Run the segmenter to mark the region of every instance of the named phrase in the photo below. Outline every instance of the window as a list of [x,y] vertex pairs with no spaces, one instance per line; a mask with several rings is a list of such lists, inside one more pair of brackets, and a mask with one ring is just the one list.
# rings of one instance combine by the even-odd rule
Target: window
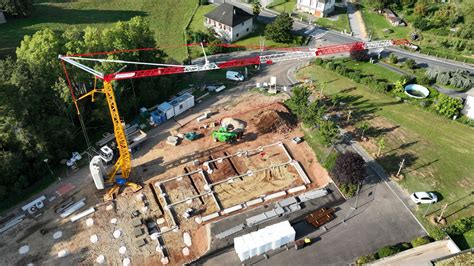
[[236,37],[239,37],[239,34],[236,34]]
[[249,29],[249,28],[247,28],[246,30],[248,33]]
[[183,104],[180,104],[179,107],[180,110],[183,109]]

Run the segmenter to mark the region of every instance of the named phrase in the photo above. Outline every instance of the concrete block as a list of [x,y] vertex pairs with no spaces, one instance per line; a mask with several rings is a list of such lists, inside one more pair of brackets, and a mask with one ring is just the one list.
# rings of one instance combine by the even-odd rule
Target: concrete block
[[295,187],[287,190],[287,191],[289,194],[294,193],[305,190],[306,188],[306,186],[304,185],[296,187]]
[[245,227],[245,225],[243,223],[238,225],[215,235],[217,239],[223,239],[231,235],[243,230]]
[[325,196],[328,194],[328,190],[326,189],[320,189],[318,190],[313,190],[302,194],[298,196],[301,202],[305,202],[310,200]]
[[270,219],[273,218],[275,218],[277,215],[278,217],[278,215],[275,210],[269,210],[271,211],[264,212],[265,216]]
[[247,207],[248,206],[252,206],[263,202],[263,199],[261,198],[257,198],[252,200],[251,200],[245,203]]
[[286,195],[286,191],[279,191],[281,192],[274,193],[264,197],[265,202],[266,201],[276,198],[281,197]]
[[201,218],[202,222],[205,222],[218,217],[221,215],[217,212],[210,214]]
[[264,213],[263,213],[247,218],[246,221],[247,226],[251,227],[252,226],[256,225],[265,221],[269,219],[268,218]]
[[282,200],[277,203],[280,207],[284,207],[297,203],[296,199],[294,198],[296,197],[289,197],[291,198],[287,198]]
[[231,213],[241,209],[243,208],[241,204],[239,204],[223,210],[222,212],[225,214]]

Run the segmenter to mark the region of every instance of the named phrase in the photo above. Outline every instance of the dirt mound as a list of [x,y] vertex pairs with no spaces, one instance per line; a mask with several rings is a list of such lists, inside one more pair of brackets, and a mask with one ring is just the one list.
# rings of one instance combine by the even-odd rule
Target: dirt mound
[[280,133],[284,134],[289,132],[293,130],[297,125],[297,121],[296,117],[287,110],[265,110],[258,113],[257,114],[254,119],[252,119],[255,124],[257,131],[262,134],[273,132],[274,133]]

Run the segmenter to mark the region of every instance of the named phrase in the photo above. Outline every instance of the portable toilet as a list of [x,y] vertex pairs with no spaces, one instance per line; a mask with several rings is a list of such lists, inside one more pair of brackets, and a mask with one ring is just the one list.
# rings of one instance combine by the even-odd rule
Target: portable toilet
[[175,116],[174,109],[174,108],[171,104],[167,102],[164,102],[158,106],[158,110],[159,110],[166,115],[166,118],[167,120]]

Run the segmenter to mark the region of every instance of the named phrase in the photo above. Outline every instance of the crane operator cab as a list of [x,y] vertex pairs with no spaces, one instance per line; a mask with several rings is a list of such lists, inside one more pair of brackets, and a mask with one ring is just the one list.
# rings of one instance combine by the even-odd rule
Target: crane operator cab
[[107,164],[111,162],[113,158],[113,151],[109,146],[105,145],[106,146],[101,147],[99,154],[99,155],[103,161]]

